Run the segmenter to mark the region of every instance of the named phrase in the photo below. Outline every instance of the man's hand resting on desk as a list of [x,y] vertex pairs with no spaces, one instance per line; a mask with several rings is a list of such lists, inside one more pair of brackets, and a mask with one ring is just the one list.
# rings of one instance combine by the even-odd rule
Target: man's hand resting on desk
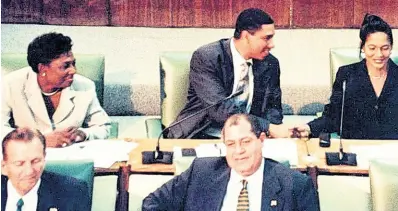
[[86,134],[82,131],[77,129],[79,128],[76,127],[69,127],[65,129],[56,130],[52,132],[45,135],[44,135],[46,139],[46,146],[49,147],[64,147],[72,144],[76,142],[80,142],[85,140],[86,138]]
[[277,124],[270,124],[268,130],[269,134],[269,137],[274,138],[285,138],[290,137],[290,134],[289,129],[287,125],[283,124],[275,125]]

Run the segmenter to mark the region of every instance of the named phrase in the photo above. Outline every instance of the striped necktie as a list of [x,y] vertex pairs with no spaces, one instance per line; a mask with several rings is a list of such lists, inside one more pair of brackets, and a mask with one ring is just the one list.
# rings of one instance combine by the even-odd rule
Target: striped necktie
[[22,207],[24,204],[23,200],[21,199],[23,198],[19,199],[16,205],[17,207],[16,211],[22,211]]
[[249,200],[247,188],[247,182],[246,180],[242,180],[242,182],[243,186],[239,196],[238,199],[237,211],[249,211]]
[[237,87],[237,91],[243,90],[244,92],[236,98],[238,105],[241,107],[243,111],[246,111],[247,110],[247,106],[250,93],[249,84],[249,71],[251,63],[248,62],[241,65],[242,68],[240,77],[239,78],[238,86]]

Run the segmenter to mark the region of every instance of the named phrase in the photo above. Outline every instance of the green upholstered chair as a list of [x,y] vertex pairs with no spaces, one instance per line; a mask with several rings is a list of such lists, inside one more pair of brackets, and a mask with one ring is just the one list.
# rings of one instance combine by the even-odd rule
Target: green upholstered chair
[[371,193],[373,209],[375,211],[387,211],[398,210],[398,164],[397,160],[391,160],[372,160],[370,163],[369,172]]
[[162,125],[165,127],[169,126],[176,118],[185,105],[186,104],[188,87],[189,85],[189,75],[190,67],[189,65],[192,54],[192,52],[164,52],[160,54],[160,72],[161,108],[161,119],[150,119],[146,120],[147,136],[149,138],[157,138],[162,130]]
[[94,171],[94,162],[91,160],[63,160],[57,161],[54,160],[50,161],[46,161],[45,170],[51,172],[67,176],[73,177],[82,181],[86,182],[88,189],[90,203],[90,207],[91,207],[93,191]]
[[[360,61],[359,52],[360,51],[358,47],[357,48],[353,47],[349,47],[351,48],[334,48],[330,49],[330,72],[331,84],[332,86],[337,72],[339,68],[339,67]],[[397,64],[398,64],[398,50],[393,50],[391,56],[390,56],[393,61]]]
[[[95,83],[97,96],[101,105],[103,105],[104,76],[105,62],[105,58],[103,55],[85,54],[75,54],[77,70],[78,74],[82,75],[90,79]],[[21,53],[1,53],[1,67],[2,75],[6,74],[12,71],[20,69],[24,67],[28,66],[27,58],[27,54]]]

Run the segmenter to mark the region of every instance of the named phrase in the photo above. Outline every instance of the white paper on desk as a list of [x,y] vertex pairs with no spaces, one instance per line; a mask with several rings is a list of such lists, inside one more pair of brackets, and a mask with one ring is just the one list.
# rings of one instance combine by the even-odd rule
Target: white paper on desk
[[263,147],[262,152],[264,157],[273,159],[279,161],[284,160],[288,160],[291,166],[297,166],[298,164],[297,144],[295,139],[265,139],[263,143]]
[[222,143],[213,143],[211,144],[201,144],[197,147],[195,149],[197,157],[216,157],[225,156],[226,154],[226,148],[224,144]]
[[369,166],[369,161],[373,159],[393,159],[398,161],[398,144],[396,143],[387,143],[378,145],[356,146],[351,146],[349,151],[357,154],[357,162],[358,166],[368,168]]
[[129,152],[137,146],[137,144],[133,142],[127,142],[123,140],[93,140],[74,144],[70,146],[62,148],[46,148],[46,160],[68,160],[91,159],[94,161],[94,167],[108,168],[118,161],[125,161],[129,159]]

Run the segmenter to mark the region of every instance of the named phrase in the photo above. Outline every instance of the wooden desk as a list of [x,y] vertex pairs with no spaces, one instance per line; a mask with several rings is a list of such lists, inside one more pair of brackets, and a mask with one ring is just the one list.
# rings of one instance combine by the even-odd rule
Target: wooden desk
[[[308,146],[310,153],[314,158],[314,161],[309,163],[312,165],[317,166],[319,174],[339,174],[362,175],[368,175],[368,167],[358,166],[342,166],[344,165],[328,166],[326,163],[326,159],[325,152],[339,152],[339,139],[331,139],[331,145],[329,148],[325,148],[319,147],[319,139],[312,139],[308,141]],[[398,144],[398,140],[362,140],[344,139],[342,140],[344,151],[346,152],[350,152],[350,146],[374,146],[383,144],[394,143]]]
[[[142,164],[142,151],[154,151],[156,147],[157,141],[156,139],[138,139],[133,141],[137,143],[138,147],[132,150],[130,154],[130,159],[128,163],[131,165],[131,173],[154,174],[160,174],[173,175],[175,172],[175,165],[155,164]],[[201,144],[208,143],[220,143],[222,140],[198,140],[190,139],[192,140],[182,139],[166,139],[162,140],[160,146],[162,151],[173,151],[173,147],[178,146],[184,148],[193,148]],[[304,140],[297,140],[298,166],[292,168],[303,172],[307,172],[307,152]]]

